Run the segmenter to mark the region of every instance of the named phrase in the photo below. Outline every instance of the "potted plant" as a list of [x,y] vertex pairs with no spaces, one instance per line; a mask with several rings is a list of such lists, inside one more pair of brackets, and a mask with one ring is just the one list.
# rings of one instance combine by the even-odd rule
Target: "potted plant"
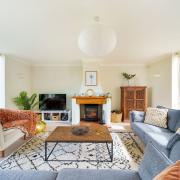
[[128,87],[130,84],[130,80],[136,76],[136,74],[129,74],[125,72],[123,72],[122,75],[128,82]]
[[111,121],[114,123],[118,123],[122,121],[122,113],[118,110],[112,110],[111,113]]
[[20,110],[33,110],[39,103],[39,101],[36,101],[37,95],[38,94],[33,93],[35,94],[32,94],[29,98],[27,92],[25,91],[23,91],[18,94],[20,95],[14,98],[13,97],[13,101]]

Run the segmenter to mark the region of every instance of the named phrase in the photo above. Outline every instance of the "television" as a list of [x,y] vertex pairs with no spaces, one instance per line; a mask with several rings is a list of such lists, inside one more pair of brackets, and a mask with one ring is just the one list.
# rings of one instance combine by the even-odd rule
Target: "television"
[[65,110],[66,108],[66,94],[39,94],[39,109],[42,110]]

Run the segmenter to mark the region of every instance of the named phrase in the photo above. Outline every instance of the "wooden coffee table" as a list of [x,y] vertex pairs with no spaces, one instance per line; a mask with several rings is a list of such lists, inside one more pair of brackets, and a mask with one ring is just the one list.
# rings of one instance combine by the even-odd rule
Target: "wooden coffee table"
[[[89,128],[89,132],[83,135],[74,135],[72,132],[72,128],[78,126],[62,126],[58,127],[46,138],[45,143],[45,161],[50,161],[49,158],[58,143],[105,143],[110,157],[110,160],[88,160],[89,161],[106,162],[112,162],[113,160],[113,141],[109,131],[107,127],[101,125],[98,125],[94,126],[88,126]],[[47,154],[48,143],[55,143],[55,144],[51,151]],[[61,160],[64,161],[87,161],[87,160]],[[55,161],[54,160],[51,160],[51,161]],[[59,160],[55,160],[56,161],[58,161]],[[110,149],[109,147],[110,144]]]

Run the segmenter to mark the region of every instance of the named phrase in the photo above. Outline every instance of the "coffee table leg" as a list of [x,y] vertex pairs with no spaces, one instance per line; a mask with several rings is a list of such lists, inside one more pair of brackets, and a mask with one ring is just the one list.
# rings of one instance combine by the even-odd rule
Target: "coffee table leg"
[[111,162],[113,162],[113,141],[111,144]]
[[45,161],[47,161],[47,142],[45,142]]
[[106,144],[110,158],[110,162],[113,162],[113,142],[109,144],[111,144],[111,151],[108,145],[108,143],[106,143]]

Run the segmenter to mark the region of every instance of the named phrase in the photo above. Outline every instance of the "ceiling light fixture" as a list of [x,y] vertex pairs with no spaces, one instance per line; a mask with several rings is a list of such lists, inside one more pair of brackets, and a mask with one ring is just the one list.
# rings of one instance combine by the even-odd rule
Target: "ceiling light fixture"
[[81,32],[79,36],[78,43],[80,50],[87,55],[91,57],[101,57],[106,55],[112,52],[116,46],[117,42],[117,39],[115,31],[111,28],[100,23],[100,19],[99,16],[95,16],[94,19],[95,24],[92,24],[83,30]]

